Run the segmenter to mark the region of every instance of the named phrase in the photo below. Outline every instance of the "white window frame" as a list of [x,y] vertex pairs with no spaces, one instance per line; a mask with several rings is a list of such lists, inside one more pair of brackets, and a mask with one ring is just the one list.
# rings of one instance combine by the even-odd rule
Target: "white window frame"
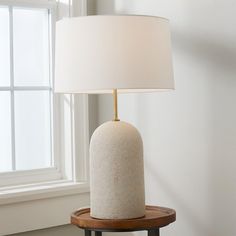
[[[63,129],[63,127],[59,127],[60,125],[58,121],[60,106],[61,106],[56,95],[51,96],[53,81],[53,60],[52,60],[54,53],[53,43],[55,40],[55,34],[54,30],[56,17],[56,2],[52,1],[47,2],[43,1],[39,1],[35,2],[31,1],[2,1],[0,0],[0,4],[8,7],[10,20],[9,22],[10,42],[10,60],[11,76],[10,83],[9,87],[0,87],[0,91],[9,91],[11,94],[11,111],[12,117],[11,121],[12,151],[12,167],[13,171],[8,172],[4,173],[0,173],[0,188],[6,186],[15,186],[20,184],[24,184],[35,183],[46,181],[50,181],[62,179],[61,160],[63,160],[63,156],[60,156],[60,151],[58,151],[60,144],[60,140],[55,137],[60,137],[60,133],[57,131]],[[53,167],[21,171],[15,171],[15,129],[14,122],[15,124],[14,107],[14,91],[42,91],[50,91],[50,101],[49,101],[51,109],[50,108],[51,123],[50,127],[51,139],[50,138],[51,144],[50,146],[51,150],[51,155]],[[14,86],[13,81],[14,71],[13,52],[13,41],[12,37],[14,37],[12,17],[13,12],[12,7],[26,7],[30,9],[40,8],[49,10],[48,22],[49,32],[49,52],[50,68],[49,66],[50,82],[50,86]]]
[[[13,175],[10,173],[0,175],[0,184],[10,180],[11,186],[0,187],[0,235],[4,235],[55,226],[69,223],[70,219],[69,215],[72,211],[89,203],[89,160],[88,156],[89,136],[88,95],[55,95],[55,107],[61,107],[54,112],[55,116],[60,117],[60,121],[55,120],[55,130],[63,130],[61,134],[56,133],[54,137],[59,137],[63,140],[56,140],[56,146],[62,141],[66,144],[61,148],[56,147],[54,154],[60,159],[57,168],[42,169],[27,171],[18,171]],[[66,16],[75,16],[86,15],[87,9],[87,0],[57,0],[57,10],[60,14],[58,18]],[[11,4],[15,6],[17,4],[28,6],[29,3],[36,7],[54,6],[53,1],[41,0],[34,1],[30,0],[0,0],[0,3]],[[29,185],[28,178],[34,179]],[[66,100],[67,106],[64,105]],[[61,153],[63,157],[60,157]]]

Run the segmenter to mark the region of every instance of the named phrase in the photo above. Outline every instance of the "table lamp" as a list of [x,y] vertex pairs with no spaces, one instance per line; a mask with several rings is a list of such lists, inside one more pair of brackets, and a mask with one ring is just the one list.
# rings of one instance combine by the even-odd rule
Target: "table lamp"
[[143,158],[143,146],[140,134],[136,128],[130,124],[119,120],[117,105],[117,94],[132,92],[151,92],[174,88],[172,69],[170,37],[168,20],[162,17],[126,15],[102,16],[92,16],[69,18],[59,21],[56,26],[56,49],[55,72],[55,92],[62,93],[83,93],[94,94],[113,93],[114,101],[114,115],[113,120],[103,124],[94,131],[90,143],[90,170],[91,216],[100,219],[127,219],[143,217],[145,213],[144,175]]

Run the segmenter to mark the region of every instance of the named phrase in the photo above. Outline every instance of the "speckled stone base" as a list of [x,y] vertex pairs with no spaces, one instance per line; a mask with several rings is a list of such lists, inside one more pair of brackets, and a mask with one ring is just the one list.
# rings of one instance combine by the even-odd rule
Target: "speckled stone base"
[[137,129],[130,124],[119,121],[111,121],[103,124],[97,128],[92,136],[90,146],[90,177],[91,199],[91,216],[96,218],[105,219],[125,219],[136,218],[144,216],[145,212],[144,176],[143,159],[143,146],[141,137]]

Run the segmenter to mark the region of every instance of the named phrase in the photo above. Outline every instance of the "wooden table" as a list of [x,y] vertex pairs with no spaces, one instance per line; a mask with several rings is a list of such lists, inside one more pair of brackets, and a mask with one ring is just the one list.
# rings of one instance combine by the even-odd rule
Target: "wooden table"
[[91,232],[95,230],[95,236],[102,236],[102,232],[124,232],[135,231],[148,230],[148,236],[159,236],[160,234],[159,229],[168,225],[176,220],[176,214],[175,210],[167,208],[155,206],[146,206],[145,216],[140,218],[124,220],[108,220],[92,218],[90,215],[90,208],[82,209],[75,212],[71,215],[71,223],[85,230],[85,236],[91,236]]

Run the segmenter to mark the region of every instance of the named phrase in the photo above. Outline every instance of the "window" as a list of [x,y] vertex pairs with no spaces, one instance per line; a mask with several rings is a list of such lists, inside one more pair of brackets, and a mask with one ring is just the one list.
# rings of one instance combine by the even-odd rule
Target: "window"
[[0,28],[1,32],[0,43],[1,66],[0,73],[0,86],[1,84],[0,99],[1,103],[0,108],[2,112],[0,123],[2,132],[0,138],[1,147],[0,150],[0,172],[23,170],[27,170],[52,167],[54,166],[52,151],[53,136],[52,121],[52,87],[50,51],[51,34],[50,33],[50,21],[51,15],[50,10],[46,9],[30,8],[9,6],[0,8]]
[[[46,170],[50,171],[58,169],[58,164],[54,155],[54,151],[55,141],[53,140],[54,134],[54,123],[55,119],[53,117],[54,105],[52,73],[52,47],[53,37],[52,33],[53,19],[53,5],[49,4],[44,6],[8,5],[1,5],[0,8],[0,107],[1,114],[0,119],[0,173],[10,173],[14,174],[18,171],[25,172],[29,170]],[[5,184],[9,185],[18,183],[15,181],[11,182],[6,181]],[[23,182],[19,178],[19,183],[28,183],[25,177]],[[58,174],[52,178],[58,178]]]
[[[85,97],[62,95],[53,95],[53,88],[54,34],[55,30],[56,10],[56,1],[48,1],[5,1],[1,4],[0,0],[0,132],[0,187],[7,187],[52,181],[83,181],[87,172],[83,169],[78,172],[78,165],[83,168],[87,165],[85,160],[80,159],[79,155],[86,156],[87,142],[82,138],[87,137],[87,127],[83,122],[88,122],[82,117],[86,111],[87,101]],[[85,127],[81,129],[76,127],[75,121]],[[78,145],[82,144],[79,148],[74,146],[75,141]],[[79,106],[82,110],[77,110]]]
[[[63,17],[78,16],[86,14],[86,0],[4,0],[0,0],[0,213],[0,235],[6,235],[60,225],[69,224],[69,216],[72,210],[89,204],[88,167],[88,145],[89,141],[88,118],[88,97],[84,95],[60,95],[52,93],[55,19],[59,19]],[[18,31],[18,38],[15,38],[14,23],[14,13],[19,15],[16,24],[23,26],[22,31]],[[35,139],[31,140],[36,133],[46,138],[48,142],[36,135]],[[25,43],[29,38],[25,37],[25,33],[31,34],[31,40]],[[18,39],[24,41],[22,44],[13,41]],[[31,50],[26,54],[27,48],[31,46]],[[28,142],[23,140],[23,136],[27,137]],[[15,222],[10,227],[8,222]],[[32,54],[36,56],[27,60]],[[33,153],[38,147],[38,153]],[[19,63],[17,68],[15,63]],[[47,217],[44,216],[47,211]],[[20,163],[20,159],[24,161]]]

